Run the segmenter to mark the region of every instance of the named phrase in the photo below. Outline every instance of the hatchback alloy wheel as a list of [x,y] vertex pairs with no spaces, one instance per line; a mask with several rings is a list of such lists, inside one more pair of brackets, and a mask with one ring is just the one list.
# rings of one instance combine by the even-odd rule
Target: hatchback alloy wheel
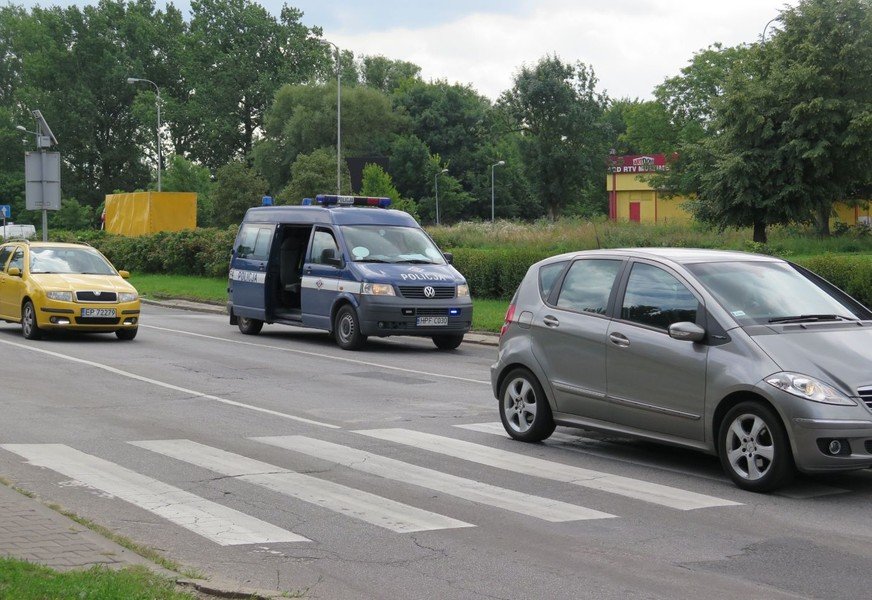
[[501,387],[501,407],[500,414],[504,427],[509,435],[516,439],[523,441],[536,442],[545,439],[551,435],[555,427],[552,414],[543,390],[537,379],[527,369],[515,369],[507,375]]
[[743,402],[732,408],[724,418],[719,437],[719,453],[722,465],[727,473],[739,487],[753,491],[768,491],[784,485],[792,478],[794,467],[791,453],[786,434],[779,418],[769,407],[757,402]]

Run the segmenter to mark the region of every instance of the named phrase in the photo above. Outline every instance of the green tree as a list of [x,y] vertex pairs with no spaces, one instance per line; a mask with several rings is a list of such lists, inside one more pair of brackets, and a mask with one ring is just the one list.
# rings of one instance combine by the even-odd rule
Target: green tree
[[625,132],[618,138],[621,146],[628,149],[630,154],[671,153],[677,151],[679,144],[679,132],[673,124],[669,113],[664,105],[657,101],[647,101],[633,104],[624,112]]
[[521,133],[521,151],[527,177],[536,196],[546,208],[550,219],[557,219],[567,205],[575,205],[584,210],[600,210],[605,201],[602,179],[611,131],[603,116],[607,99],[596,91],[597,80],[592,69],[581,63],[574,65],[564,63],[556,56],[546,56],[534,67],[523,67],[516,77],[513,87],[500,97],[500,106],[516,124]]
[[360,62],[361,82],[365,85],[375,88],[389,95],[402,85],[411,81],[420,80],[421,67],[411,62],[389,59],[381,55],[363,56]]
[[49,227],[53,229],[62,229],[72,231],[76,231],[96,228],[98,223],[95,217],[95,210],[93,206],[81,205],[75,198],[70,198],[62,201],[60,210],[51,212],[49,218]]
[[254,206],[260,206],[267,189],[267,182],[242,161],[233,161],[219,168],[216,174],[215,190],[213,197],[212,216],[210,220],[213,226],[220,227],[225,227],[241,222],[247,209]]
[[414,135],[399,135],[394,140],[389,151],[389,170],[398,189],[403,196],[417,200],[429,196],[432,192],[432,182],[428,180],[430,157],[430,151],[426,144]]
[[[303,198],[314,198],[319,194],[336,194],[336,152],[330,148],[320,148],[308,154],[300,154],[291,166],[291,177],[290,181],[277,197],[277,204],[300,204]],[[347,165],[343,163],[341,174],[342,194],[351,194],[350,176]]]
[[391,208],[407,212],[418,220],[417,206],[414,201],[402,198],[396,187],[394,187],[391,176],[380,166],[375,164],[368,164],[364,166],[362,174],[362,186],[360,192],[361,196],[376,197],[387,197],[392,199]]
[[169,161],[169,165],[163,176],[162,189],[168,192],[193,192],[197,194],[197,223],[199,227],[210,227],[213,214],[213,193],[215,185],[208,168],[194,163],[179,155],[173,155]]

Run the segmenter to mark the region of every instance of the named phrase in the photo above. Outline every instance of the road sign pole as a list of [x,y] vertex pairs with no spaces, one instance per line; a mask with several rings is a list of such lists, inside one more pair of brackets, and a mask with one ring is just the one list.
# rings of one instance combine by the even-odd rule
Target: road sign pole
[[42,189],[42,199],[43,203],[42,208],[42,239],[44,242],[48,241],[47,236],[48,227],[46,203],[46,186],[45,175],[46,171],[45,164],[45,150],[41,148],[40,153],[41,168],[43,176],[41,185]]

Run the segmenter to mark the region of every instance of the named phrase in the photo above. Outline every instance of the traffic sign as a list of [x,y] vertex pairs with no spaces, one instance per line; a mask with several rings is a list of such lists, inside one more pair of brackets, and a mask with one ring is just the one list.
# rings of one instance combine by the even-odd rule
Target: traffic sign
[[5,204],[7,205],[0,205],[0,218],[5,220],[11,218],[11,205]]
[[61,205],[60,184],[60,154],[56,152],[26,152],[25,157],[25,174],[26,210],[60,210]]

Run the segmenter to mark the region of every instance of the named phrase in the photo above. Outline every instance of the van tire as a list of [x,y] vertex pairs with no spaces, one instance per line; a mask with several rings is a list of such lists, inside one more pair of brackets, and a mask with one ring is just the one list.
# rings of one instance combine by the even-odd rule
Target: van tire
[[345,350],[356,350],[361,348],[366,341],[367,337],[361,334],[359,319],[355,309],[351,306],[346,304],[337,311],[334,321],[333,328],[333,332],[335,340],[338,346]]
[[441,335],[436,335],[432,336],[432,341],[438,349],[446,351],[453,350],[459,347],[463,341],[464,335],[462,334],[456,335],[445,334]]
[[264,324],[261,320],[239,316],[237,319],[237,324],[239,329],[243,334],[250,335],[256,335],[260,333]]

